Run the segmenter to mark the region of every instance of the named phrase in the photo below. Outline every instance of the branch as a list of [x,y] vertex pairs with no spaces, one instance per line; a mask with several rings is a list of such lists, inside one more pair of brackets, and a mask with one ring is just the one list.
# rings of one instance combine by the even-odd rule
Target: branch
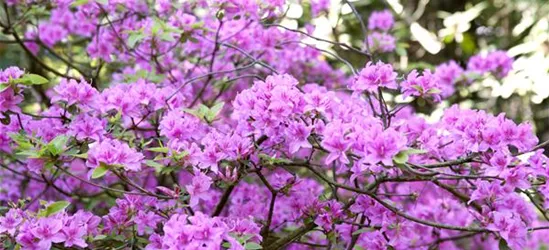
[[229,199],[230,195],[234,189],[234,187],[237,185],[233,184],[232,184],[225,190],[219,202],[216,206],[214,211],[211,216],[212,217],[219,216],[221,213],[226,204]]

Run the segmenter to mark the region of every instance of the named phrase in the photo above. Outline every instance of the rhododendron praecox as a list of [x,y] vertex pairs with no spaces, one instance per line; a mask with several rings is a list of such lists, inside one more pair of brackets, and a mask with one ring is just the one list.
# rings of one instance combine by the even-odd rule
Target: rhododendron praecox
[[[345,71],[326,62],[323,51],[308,43],[314,27],[308,25],[303,31],[281,26],[285,2],[280,0],[258,1],[215,0],[175,1],[75,1],[55,0],[45,6],[37,1],[10,0],[4,5],[5,19],[0,22],[4,32],[38,61],[42,53],[53,53],[76,41],[84,47],[82,60],[63,60],[64,68],[47,67],[41,76],[19,67],[4,68],[0,73],[0,210],[0,240],[6,249],[90,248],[95,249],[309,249],[314,247],[340,249],[492,249],[500,246],[514,249],[535,248],[549,242],[546,230],[549,226],[544,211],[549,205],[548,168],[543,146],[528,123],[518,124],[502,115],[450,106],[437,122],[428,121],[406,104],[385,98],[400,95],[406,99],[421,99],[434,105],[453,95],[455,91],[485,77],[504,78],[511,69],[513,60],[504,50],[474,55],[464,67],[453,60],[430,70],[398,72],[392,64],[375,59],[377,54],[393,52],[396,40],[391,33],[395,20],[390,10],[374,10],[362,25],[365,42],[361,48],[338,44],[368,61],[361,68]],[[311,1],[312,16],[324,15],[331,1]],[[42,13],[30,19],[26,13]]]

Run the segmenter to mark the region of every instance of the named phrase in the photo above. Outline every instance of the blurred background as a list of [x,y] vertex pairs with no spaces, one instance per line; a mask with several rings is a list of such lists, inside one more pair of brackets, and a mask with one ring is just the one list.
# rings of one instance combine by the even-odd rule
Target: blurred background
[[[505,112],[507,116],[518,122],[529,121],[533,124],[541,141],[549,140],[549,0],[353,0],[348,0],[355,8],[366,24],[371,11],[389,9],[396,18],[396,25],[390,32],[396,39],[396,48],[394,53],[376,54],[376,59],[392,63],[404,75],[412,69],[433,69],[438,65],[453,59],[464,68],[470,56],[483,52],[499,49],[506,50],[515,60],[511,74],[500,80],[489,78],[478,81],[468,87],[459,89],[456,95],[436,106],[421,101],[412,103],[418,111],[424,113],[428,119],[435,120],[441,115],[444,108],[457,104],[469,108],[483,109],[493,113]],[[289,28],[305,30],[304,24],[310,22],[315,26],[313,36],[353,45],[359,48],[363,47],[365,38],[358,20],[349,5],[339,0],[292,0],[287,5],[285,18],[281,24]],[[41,74],[42,69],[16,44],[0,42],[0,67],[4,68],[10,65],[18,65],[32,72]],[[322,43],[312,39],[310,43],[334,53],[350,62],[357,68],[362,68],[366,62],[366,57],[352,51],[339,49],[328,43]],[[40,53],[41,60],[51,65],[56,65],[56,57],[47,53]],[[328,60],[335,66],[347,70],[341,61],[326,55]],[[323,14],[312,14],[314,9],[318,12],[319,6],[328,6],[320,10]],[[56,48],[65,54],[67,48]],[[61,62],[57,62],[60,70],[63,70]],[[0,35],[0,41],[8,38]],[[37,9],[37,15],[43,10]],[[68,48],[70,52],[76,48]]]
[[[508,76],[500,80],[489,78],[478,81],[466,88],[459,89],[456,95],[437,107],[424,103],[413,103],[416,109],[426,114],[431,114],[429,119],[436,120],[441,114],[443,109],[455,103],[468,108],[483,109],[496,114],[502,112],[517,122],[530,121],[534,126],[541,141],[549,140],[549,1],[545,0],[360,0],[350,1],[366,23],[371,12],[386,9],[390,9],[397,21],[390,33],[397,38],[395,53],[379,54],[375,58],[393,63],[401,73],[407,73],[413,69],[433,69],[438,65],[453,59],[465,68],[470,56],[497,49],[506,50],[514,59],[513,69]],[[304,23],[311,21],[316,26],[314,36],[351,44],[360,48],[364,43],[364,37],[359,22],[348,5],[336,0],[332,0],[326,14],[315,18],[311,17],[310,8],[322,1],[301,2],[289,6],[288,17],[283,24],[292,28],[301,28]],[[311,39],[311,43],[335,52],[358,68],[364,67],[365,56],[345,50],[339,50],[325,43],[320,43]],[[334,58],[328,58],[334,64],[343,64]]]

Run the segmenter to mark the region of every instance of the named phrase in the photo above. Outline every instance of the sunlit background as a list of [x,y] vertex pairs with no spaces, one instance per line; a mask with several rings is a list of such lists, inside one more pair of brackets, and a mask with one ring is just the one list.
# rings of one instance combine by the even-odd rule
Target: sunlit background
[[[350,0],[365,22],[372,11],[386,9],[390,9],[397,19],[397,23],[391,32],[397,39],[397,48],[395,53],[377,56],[382,60],[391,62],[404,74],[415,68],[433,69],[437,65],[452,59],[464,66],[471,55],[500,49],[507,50],[509,55],[515,58],[512,70],[508,76],[500,80],[492,78],[483,79],[464,89],[460,89],[456,97],[451,98],[437,107],[424,106],[420,102],[415,106],[420,110],[433,111],[428,120],[435,121],[440,117],[444,108],[456,103],[464,107],[485,109],[493,113],[504,112],[516,121],[531,121],[542,139],[549,139],[549,3],[544,0],[502,0],[480,1],[418,0],[388,0],[384,1],[364,0]],[[286,27],[305,31],[311,27],[302,27],[305,20],[310,20],[314,27],[313,36],[320,38],[362,47],[365,39],[361,32],[359,23],[348,4],[337,0],[328,0],[330,6],[326,14],[312,19],[306,4],[321,4],[325,1],[311,0],[302,5],[297,2],[287,4],[287,18],[281,23]],[[365,64],[365,57],[334,47],[331,44],[308,38],[307,43],[331,52],[352,63],[355,67],[360,68]],[[341,64],[336,58],[326,53],[325,56],[335,64]]]

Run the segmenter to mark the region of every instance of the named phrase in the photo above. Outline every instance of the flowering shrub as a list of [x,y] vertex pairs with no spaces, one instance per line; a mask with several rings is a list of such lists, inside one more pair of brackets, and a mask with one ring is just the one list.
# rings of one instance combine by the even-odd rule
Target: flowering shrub
[[[373,12],[363,25],[365,37],[363,48],[337,43],[340,47],[362,55],[368,62],[360,69],[346,70],[334,67],[324,59],[327,52],[306,42],[313,37],[311,29],[295,30],[282,26],[285,2],[220,0],[208,1],[140,1],[58,0],[49,2],[9,0],[4,6],[6,20],[1,21],[2,28],[46,69],[42,76],[14,66],[0,71],[0,204],[4,205],[0,218],[0,239],[5,249],[312,249],[316,247],[339,249],[510,249],[536,248],[547,243],[548,170],[543,148],[548,142],[539,142],[528,123],[517,124],[504,116],[452,106],[446,109],[438,122],[430,122],[398,99],[420,99],[435,105],[482,77],[505,78],[514,61],[503,50],[472,57],[465,69],[452,60],[431,70],[397,72],[391,64],[376,59],[377,53],[394,51],[395,38],[390,34],[395,20],[389,10]],[[330,1],[311,1],[312,15],[323,15]],[[62,61],[62,67],[51,68],[40,58],[45,53]],[[77,41],[83,48],[65,56],[59,52]]]

